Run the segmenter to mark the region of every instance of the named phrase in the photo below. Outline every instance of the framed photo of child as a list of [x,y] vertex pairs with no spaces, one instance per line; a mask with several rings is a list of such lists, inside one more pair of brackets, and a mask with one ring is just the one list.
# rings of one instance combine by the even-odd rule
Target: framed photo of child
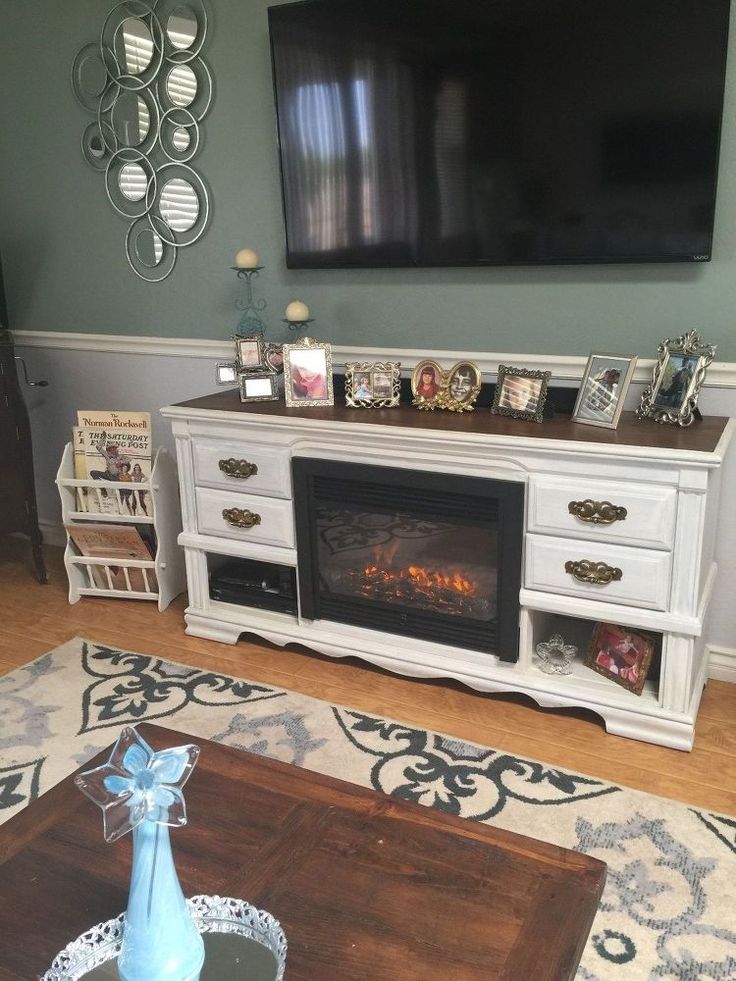
[[283,344],[283,357],[285,402],[288,407],[307,406],[332,406],[334,402],[332,370],[331,345],[327,343],[319,343],[305,336],[300,343]]
[[398,406],[400,397],[400,362],[352,362],[345,365],[345,399],[347,407],[360,408],[384,408]]
[[655,646],[655,638],[629,628],[607,623],[597,623],[584,661],[586,666],[637,695],[641,695],[650,668]]

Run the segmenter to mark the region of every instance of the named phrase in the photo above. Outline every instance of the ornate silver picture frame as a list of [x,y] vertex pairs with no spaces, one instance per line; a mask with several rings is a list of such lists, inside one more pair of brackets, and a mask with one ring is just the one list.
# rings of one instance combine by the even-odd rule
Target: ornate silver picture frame
[[239,377],[240,402],[270,401],[279,399],[277,375],[269,371],[260,372],[241,372]]
[[399,406],[400,397],[400,362],[358,362],[345,364],[345,402],[348,407],[361,408],[383,408]]
[[665,338],[658,347],[658,359],[654,366],[652,380],[643,393],[636,414],[639,419],[651,418],[658,423],[678,425],[684,427],[690,426],[696,418],[698,396],[708,368],[714,359],[717,346],[705,344],[697,331],[691,331],[675,339]]
[[219,362],[215,364],[215,379],[217,385],[236,385],[238,382],[238,367],[236,362]]
[[283,359],[285,394],[286,405],[290,407],[309,406],[330,406],[334,405],[331,347],[330,343],[320,343],[306,336],[298,343],[283,345]]
[[235,337],[235,342],[238,362],[240,370],[251,371],[260,371],[265,367],[264,358],[264,341],[261,334],[239,337]]
[[622,355],[591,352],[581,383],[572,416],[572,422],[612,429],[617,427],[638,358],[633,355]]
[[518,368],[499,364],[497,380],[491,413],[542,423],[549,380],[552,372]]

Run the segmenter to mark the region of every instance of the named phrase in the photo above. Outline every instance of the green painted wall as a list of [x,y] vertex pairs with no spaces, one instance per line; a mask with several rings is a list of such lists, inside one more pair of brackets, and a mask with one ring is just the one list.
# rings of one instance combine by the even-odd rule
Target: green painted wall
[[11,324],[14,328],[227,339],[236,322],[237,282],[229,267],[238,247],[256,247],[266,265],[259,288],[268,301],[269,336],[276,341],[287,334],[280,321],[286,303],[296,296],[308,302],[317,321],[312,332],[326,340],[353,345],[584,355],[591,349],[621,350],[652,357],[659,339],[695,328],[719,347],[719,360],[736,360],[736,39],[731,45],[713,261],[709,264],[433,270],[290,271],[286,270],[266,17],[267,0],[208,0],[213,19],[206,56],[216,79],[215,102],[205,125],[204,149],[196,163],[211,187],[214,206],[211,226],[202,241],[182,253],[173,276],[161,285],[146,285],[129,271],[123,250],[126,222],[115,214],[106,200],[101,179],[81,159],[79,141],[88,118],[72,97],[69,80],[72,58],[84,42],[95,40],[113,0],[0,0],[0,248],[4,262]]

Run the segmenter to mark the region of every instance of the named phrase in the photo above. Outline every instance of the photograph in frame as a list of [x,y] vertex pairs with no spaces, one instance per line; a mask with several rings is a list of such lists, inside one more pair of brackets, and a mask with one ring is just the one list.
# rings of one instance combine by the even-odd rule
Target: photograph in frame
[[455,412],[472,411],[481,389],[481,371],[475,363],[468,361],[459,361],[447,373],[447,379],[443,394],[444,408]]
[[583,662],[586,666],[637,695],[641,695],[650,668],[655,646],[655,638],[629,628],[607,623],[597,623]]
[[272,401],[279,398],[277,376],[271,372],[242,372],[239,376],[240,402],[263,401]]
[[697,409],[698,398],[708,367],[712,364],[717,346],[704,343],[697,331],[692,331],[675,339],[667,338],[658,345],[658,358],[654,365],[652,379],[642,394],[640,404],[635,413],[640,420],[650,418],[659,423],[678,425],[682,427],[690,426],[700,415]]
[[542,423],[549,380],[552,372],[524,369],[499,364],[497,381],[491,413]]
[[591,352],[585,370],[571,419],[577,423],[614,429],[618,424],[637,361],[637,357],[633,355],[608,354],[600,352]]
[[345,367],[345,399],[347,407],[362,408],[384,408],[398,406],[400,398],[400,362],[364,362],[362,363],[348,363]]
[[283,345],[285,400],[287,406],[329,406],[334,404],[332,373],[331,344],[319,343],[309,338],[305,338],[299,343]]
[[216,385],[238,385],[238,370],[236,362],[220,362],[215,364]]
[[263,352],[263,339],[259,334],[247,337],[240,337],[236,338],[236,347],[238,358],[238,362],[241,369],[250,370],[255,371],[264,367]]
[[413,372],[411,385],[414,398],[412,404],[421,409],[433,409],[442,405],[442,392],[444,380],[442,368],[434,361],[429,359],[418,362]]

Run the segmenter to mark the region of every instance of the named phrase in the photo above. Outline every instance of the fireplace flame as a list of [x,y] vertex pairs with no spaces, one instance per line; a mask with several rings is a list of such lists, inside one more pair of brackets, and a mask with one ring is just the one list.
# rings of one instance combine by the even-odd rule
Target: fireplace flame
[[410,566],[407,573],[419,588],[427,588],[438,587],[442,589],[455,591],[461,594],[471,596],[476,594],[478,585],[463,577],[460,572],[443,573],[426,569],[422,567]]

